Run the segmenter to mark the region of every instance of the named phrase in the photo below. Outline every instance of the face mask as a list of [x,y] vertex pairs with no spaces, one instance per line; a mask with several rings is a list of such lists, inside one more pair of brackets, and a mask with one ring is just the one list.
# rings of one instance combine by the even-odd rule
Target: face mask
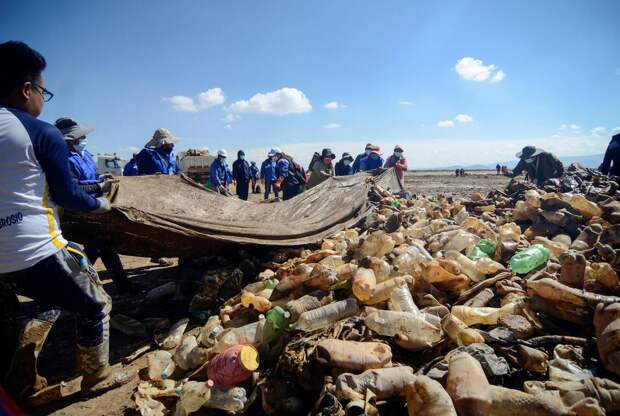
[[343,161],[343,162],[345,166],[349,166],[351,163],[351,161],[347,159]]
[[83,139],[74,146],[77,151],[77,152],[81,153],[85,150],[88,143],[86,139]]
[[243,160],[241,161],[245,160],[245,156],[244,155],[240,155],[239,158],[239,160]]
[[370,158],[373,159],[377,159],[378,157],[378,155],[374,153],[370,155]]
[[402,156],[402,152],[394,152],[394,156],[398,158],[400,158]]
[[370,155],[371,154],[371,150],[367,149],[366,148],[365,153],[366,155]]
[[324,160],[324,164],[327,165],[331,165],[332,163],[332,159],[330,158],[325,158]]

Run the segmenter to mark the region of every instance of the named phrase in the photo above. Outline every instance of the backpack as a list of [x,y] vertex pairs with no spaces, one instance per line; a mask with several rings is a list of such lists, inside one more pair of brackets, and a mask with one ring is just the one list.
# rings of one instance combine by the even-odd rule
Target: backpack
[[305,171],[301,165],[297,162],[289,155],[282,153],[282,158],[289,162],[289,176],[291,176],[298,181],[300,185],[305,185],[307,180]]

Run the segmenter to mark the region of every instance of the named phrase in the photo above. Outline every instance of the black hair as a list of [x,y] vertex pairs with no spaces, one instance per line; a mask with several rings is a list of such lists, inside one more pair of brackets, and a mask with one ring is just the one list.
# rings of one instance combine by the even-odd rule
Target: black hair
[[37,80],[46,66],[46,60],[40,53],[31,48],[25,43],[17,41],[9,41],[4,43],[0,44],[0,74],[0,97],[5,97],[10,94],[13,90],[19,87],[26,82],[33,82]]

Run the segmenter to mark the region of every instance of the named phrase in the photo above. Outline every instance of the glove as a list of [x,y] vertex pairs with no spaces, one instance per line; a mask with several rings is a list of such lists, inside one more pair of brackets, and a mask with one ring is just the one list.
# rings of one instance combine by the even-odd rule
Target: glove
[[120,182],[120,180],[113,177],[110,177],[112,178],[106,180],[101,184],[100,185],[101,190],[103,194],[107,194],[111,192],[112,188],[112,184]]
[[110,173],[105,173],[99,176],[101,177],[101,178],[105,180],[114,179],[114,176]]
[[111,211],[111,205],[108,199],[104,197],[98,197],[100,198],[96,198],[99,204],[98,208],[92,211],[92,213],[98,214],[105,213]]

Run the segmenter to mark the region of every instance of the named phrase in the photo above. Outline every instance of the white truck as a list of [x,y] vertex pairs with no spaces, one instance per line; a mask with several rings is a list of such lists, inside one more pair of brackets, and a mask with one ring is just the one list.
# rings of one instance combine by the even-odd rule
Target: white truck
[[126,163],[127,162],[121,159],[115,154],[97,154],[97,173],[99,174],[110,173],[115,176],[121,176],[123,172],[123,168]]
[[204,185],[208,181],[210,173],[210,166],[216,158],[215,156],[209,154],[208,149],[200,150],[194,149],[190,149],[179,153],[177,161],[179,170],[195,181]]

